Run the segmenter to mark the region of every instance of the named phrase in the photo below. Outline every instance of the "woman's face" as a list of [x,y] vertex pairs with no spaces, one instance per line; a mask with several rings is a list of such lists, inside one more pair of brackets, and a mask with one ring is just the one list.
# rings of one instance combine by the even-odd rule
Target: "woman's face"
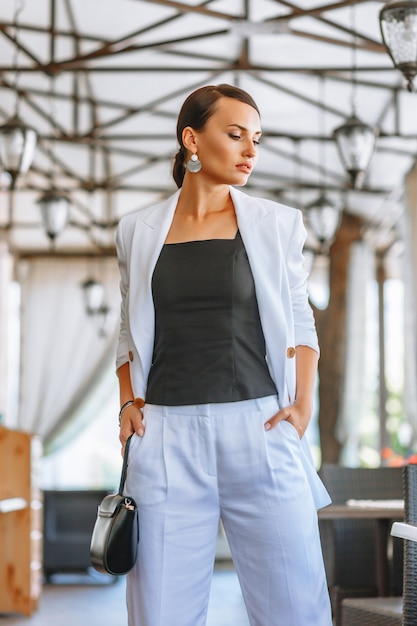
[[198,156],[202,166],[199,176],[214,184],[245,185],[257,160],[258,146],[261,132],[259,115],[255,109],[249,105],[238,100],[222,96],[217,102],[214,112],[207,122],[203,130],[195,132],[195,142]]

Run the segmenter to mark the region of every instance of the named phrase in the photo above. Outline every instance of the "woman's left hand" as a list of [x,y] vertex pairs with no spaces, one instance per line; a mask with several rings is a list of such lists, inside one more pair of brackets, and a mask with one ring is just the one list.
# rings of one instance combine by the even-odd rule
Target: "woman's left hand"
[[274,415],[264,424],[265,430],[272,430],[280,421],[285,420],[289,421],[293,425],[301,439],[303,436],[310,420],[310,413],[304,410],[295,402],[293,405],[284,408]]

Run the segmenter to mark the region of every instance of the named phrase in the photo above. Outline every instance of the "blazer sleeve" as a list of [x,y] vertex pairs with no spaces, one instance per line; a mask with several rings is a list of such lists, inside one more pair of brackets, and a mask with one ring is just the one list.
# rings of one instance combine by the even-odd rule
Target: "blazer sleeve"
[[295,345],[303,345],[313,348],[319,355],[319,347],[318,340],[313,312],[308,300],[307,282],[308,274],[303,266],[304,258],[302,253],[307,233],[303,223],[301,211],[296,209],[292,232],[288,244],[286,256],[286,261],[292,306],[294,325]]
[[123,218],[119,223],[116,236],[116,247],[120,275],[121,306],[120,325],[119,335],[116,353],[116,369],[119,369],[120,366],[129,361],[129,332],[127,318],[128,296],[129,281],[128,264],[123,233],[124,221]]

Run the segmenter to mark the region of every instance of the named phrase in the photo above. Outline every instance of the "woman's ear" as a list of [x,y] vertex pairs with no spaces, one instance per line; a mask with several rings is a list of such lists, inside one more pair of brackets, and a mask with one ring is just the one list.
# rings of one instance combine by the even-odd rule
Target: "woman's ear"
[[183,129],[182,136],[182,141],[184,146],[187,150],[193,154],[196,153],[197,149],[196,134],[194,130],[189,126],[188,126]]

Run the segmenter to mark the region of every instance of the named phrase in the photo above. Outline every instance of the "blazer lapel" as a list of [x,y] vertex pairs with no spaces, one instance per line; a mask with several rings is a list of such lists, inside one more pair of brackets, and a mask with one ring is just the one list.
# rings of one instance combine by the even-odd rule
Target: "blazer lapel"
[[260,317],[265,339],[268,365],[277,387],[280,399],[284,399],[287,394],[285,382],[285,368],[288,328],[291,314],[290,303],[286,301],[288,289],[283,289],[283,281],[286,281],[281,242],[281,237],[276,216],[276,208],[270,208],[259,200],[236,190],[232,188],[232,196],[237,216],[238,224],[248,257],[255,283]]
[[154,328],[155,318],[151,284],[153,272],[170,227],[172,222],[180,191],[178,191],[165,201],[146,210],[140,211],[135,224],[131,248],[130,274],[131,278],[131,291],[129,295],[129,313],[132,338],[140,356],[145,382],[152,362],[154,339]]

